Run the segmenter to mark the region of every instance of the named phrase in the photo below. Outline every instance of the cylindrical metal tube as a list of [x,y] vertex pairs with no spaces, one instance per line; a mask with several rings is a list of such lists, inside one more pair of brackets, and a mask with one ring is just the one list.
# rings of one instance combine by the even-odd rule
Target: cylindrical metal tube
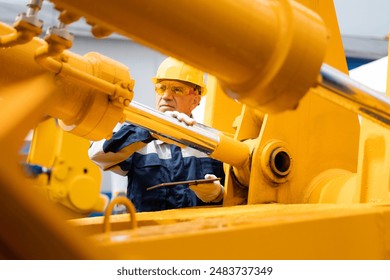
[[50,0],[59,6],[76,14],[85,16],[87,20],[107,29],[115,31],[142,44],[179,59],[217,77],[226,92],[230,97],[250,106],[265,112],[276,112],[295,108],[302,97],[314,83],[319,71],[325,53],[328,34],[322,19],[315,13],[296,1],[286,0],[271,1],[267,0],[242,0],[238,2],[233,0],[200,0],[196,1],[164,0],[133,1],[123,0],[112,1],[109,6],[106,0],[94,0],[94,9],[90,9],[90,0]]
[[[134,101],[132,101],[129,106],[125,108],[126,122],[140,126],[150,131],[179,144],[192,147],[207,154],[216,159],[234,166],[239,167],[249,160],[250,154],[249,147],[244,143],[237,141],[210,127],[198,123],[193,126],[189,126],[181,122],[174,118],[168,116],[163,113],[150,108]],[[235,151],[233,153],[228,151]]]
[[[0,69],[0,89],[34,78],[39,75],[46,74],[54,80],[56,88],[50,98],[51,104],[46,107],[44,114],[61,120],[60,123],[63,129],[79,136],[95,141],[106,137],[111,134],[113,128],[123,116],[121,105],[126,104],[132,99],[132,93],[134,82],[131,78],[128,68],[124,65],[100,54],[91,52],[81,56],[65,50],[58,61],[47,55],[48,47],[46,42],[36,36],[28,43],[8,48],[0,48],[0,65],[8,65]],[[5,34],[11,34],[15,29],[0,22],[0,37]],[[36,61],[41,59],[45,67],[41,67]],[[112,95],[109,99],[104,93]],[[49,53],[50,56],[57,53]]]
[[327,90],[326,91],[319,89],[316,92],[321,96],[335,103],[355,112],[360,115],[376,123],[388,128],[390,127],[390,99],[383,94],[365,86],[352,79],[347,75],[325,64],[322,65],[318,84]]

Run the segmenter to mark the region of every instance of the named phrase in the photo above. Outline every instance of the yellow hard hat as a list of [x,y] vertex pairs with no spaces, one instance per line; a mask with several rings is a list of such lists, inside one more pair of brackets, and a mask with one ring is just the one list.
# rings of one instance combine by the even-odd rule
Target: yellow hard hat
[[201,96],[204,96],[207,92],[205,83],[204,82],[204,74],[203,72],[188,65],[172,57],[168,57],[161,63],[157,71],[157,75],[151,79],[154,84],[161,80],[165,79],[172,80],[177,80],[191,83],[200,86],[201,90]]

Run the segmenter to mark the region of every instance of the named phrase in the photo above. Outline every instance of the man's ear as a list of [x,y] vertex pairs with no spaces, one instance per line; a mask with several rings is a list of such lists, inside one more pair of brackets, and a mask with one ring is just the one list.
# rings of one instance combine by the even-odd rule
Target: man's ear
[[201,97],[200,95],[196,95],[192,100],[191,107],[191,111],[195,109],[200,103]]
[[200,105],[201,97],[200,95],[197,95],[195,99],[194,97],[194,103],[195,107]]

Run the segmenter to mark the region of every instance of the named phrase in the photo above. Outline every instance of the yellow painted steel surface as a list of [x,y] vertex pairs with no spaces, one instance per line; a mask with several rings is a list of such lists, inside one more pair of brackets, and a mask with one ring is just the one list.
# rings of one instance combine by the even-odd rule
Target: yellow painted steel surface
[[[18,161],[18,151],[22,144],[25,136],[34,123],[39,121],[52,92],[54,86],[49,79],[42,77],[27,81],[1,90],[1,101],[2,109],[0,115],[2,126],[0,133],[0,140],[2,159],[0,163],[1,184],[0,191],[0,202],[1,206],[0,217],[1,228],[0,233],[2,248],[0,257],[11,259],[62,259],[85,258],[96,258],[99,254],[99,248],[95,253],[88,249],[88,241],[82,239],[82,235],[73,229],[66,226],[65,221],[66,215],[44,198],[39,191],[33,188],[31,183],[25,178]],[[15,108],[20,108],[16,115]]]
[[50,200],[60,203],[77,214],[87,216],[92,212],[103,212],[108,200],[108,198],[100,193],[102,177],[102,171],[94,164],[90,160],[88,156],[85,152],[90,146],[90,141],[62,130],[54,119],[51,118],[38,124],[33,131],[33,136],[27,163],[38,165],[51,169],[48,173],[39,175],[36,181],[36,186],[42,189],[46,194]]
[[[225,158],[236,158],[235,151],[227,150],[228,142],[244,141],[251,152],[244,167],[225,164],[226,176],[224,206],[131,214],[131,225],[129,215],[109,215],[109,232],[103,217],[75,219],[72,211],[91,210],[90,193],[96,194],[96,185],[90,181],[99,175],[85,173],[87,184],[76,184],[76,207],[69,188],[80,173],[72,175],[55,185],[53,193],[58,194],[64,188],[69,197],[63,204],[42,194],[36,180],[28,179],[21,169],[19,151],[28,132],[49,117],[60,119],[61,128],[85,139],[62,138],[66,143],[48,143],[37,139],[28,158],[30,162],[57,167],[56,156],[67,155],[66,172],[89,162],[84,158],[78,163],[77,153],[87,152],[86,139],[108,138],[114,125],[125,118],[124,108],[132,101],[134,83],[127,68],[119,63],[95,53],[90,53],[82,57],[67,50],[72,42],[55,34],[45,41],[34,37],[28,42],[18,40],[9,48],[0,48],[0,63],[10,67],[0,69],[0,123],[0,153],[5,160],[0,161],[0,258],[43,259],[334,259],[390,259],[389,156],[387,149],[388,131],[364,120],[360,129],[357,115],[322,98],[316,93],[328,91],[315,83],[321,66],[324,62],[342,71],[348,72],[332,1],[307,0],[213,1],[116,1],[112,4],[102,0],[94,1],[94,8],[85,0],[52,0],[66,10],[62,12],[64,22],[69,23],[82,16],[95,23],[94,34],[101,36],[114,31],[196,66],[212,75],[209,82],[206,121],[226,134],[229,139],[220,143]],[[0,23],[1,43],[5,45],[16,36],[12,27]],[[224,121],[220,118],[229,107],[232,115]],[[241,104],[223,96],[224,92]],[[186,11],[197,18],[185,16]],[[161,13],[167,16],[161,21]]]
[[296,259],[300,260],[319,259],[390,259],[390,239],[389,235],[390,225],[390,207],[375,205],[333,205],[327,204],[317,205],[303,204],[287,205],[270,204],[266,205],[252,205],[215,208],[168,210],[157,213],[138,213],[137,218],[138,229],[130,230],[129,214],[118,215],[112,219],[112,230],[109,235],[102,230],[102,218],[94,218],[89,221],[77,220],[69,221],[73,225],[89,230],[89,240],[96,242],[102,247],[125,259],[248,259]]

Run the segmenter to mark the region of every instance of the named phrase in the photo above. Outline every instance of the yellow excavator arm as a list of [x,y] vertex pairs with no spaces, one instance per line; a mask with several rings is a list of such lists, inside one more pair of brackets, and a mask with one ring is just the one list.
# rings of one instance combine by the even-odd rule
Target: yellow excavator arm
[[[0,23],[0,64],[9,66],[1,69],[0,97],[1,109],[0,149],[4,160],[0,161],[0,243],[4,249],[0,253],[0,258],[45,259],[372,259],[389,259],[390,200],[389,155],[388,151],[390,102],[388,98],[349,79],[333,1],[289,0],[141,1],[94,1],[93,8],[88,0],[51,0],[59,14],[57,26],[49,28],[44,39],[38,38],[43,24],[37,19],[43,1],[30,0],[27,13],[18,16],[13,27]],[[99,193],[101,174],[86,156],[89,140],[109,139],[116,124],[131,122],[183,144],[188,144],[223,162],[226,174],[224,203],[222,207],[179,209],[137,214],[128,200],[121,197],[107,205],[107,199]],[[153,110],[133,101],[134,81],[128,68],[119,62],[94,52],[81,56],[71,51],[73,37],[65,27],[81,18],[86,19],[94,36],[101,38],[115,32],[146,46],[175,57],[209,73],[205,125],[188,128]],[[26,162],[21,162],[19,150],[31,128],[35,130],[33,143]],[[123,203],[130,214],[110,215],[114,203]],[[26,175],[25,165],[44,167],[35,179]],[[106,209],[104,216],[89,218],[74,218]],[[167,16],[160,20],[161,11]],[[225,118],[226,110],[233,113]],[[358,114],[364,119],[360,125]]]

